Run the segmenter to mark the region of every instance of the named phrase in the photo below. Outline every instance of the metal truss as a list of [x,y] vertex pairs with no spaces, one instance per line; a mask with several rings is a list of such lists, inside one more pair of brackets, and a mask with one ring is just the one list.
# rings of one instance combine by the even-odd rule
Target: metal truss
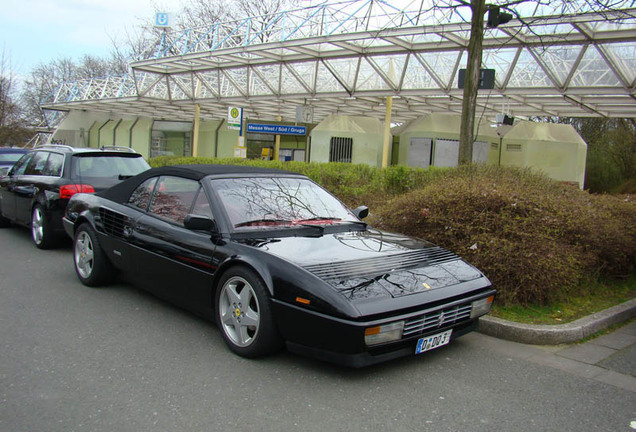
[[[404,122],[430,112],[461,112],[462,92],[457,83],[458,70],[466,64],[470,24],[461,20],[461,11],[454,9],[409,10],[396,8],[382,1],[367,0],[317,6],[266,17],[248,18],[240,22],[218,24],[206,29],[191,29],[179,34],[164,33],[142,58],[132,64],[128,75],[63,84],[43,107],[58,110],[82,109],[111,112],[126,115],[190,121],[194,115],[194,103],[199,104],[201,119],[225,119],[228,106],[241,106],[247,118],[295,121],[297,105],[307,106],[311,122],[318,122],[331,114],[358,115],[385,118],[385,97],[393,96],[392,122]],[[482,115],[490,118],[501,111],[513,116],[612,117],[636,117],[636,7],[603,12],[582,11],[536,16],[540,10],[527,11],[529,18],[516,19],[495,29],[487,29],[484,36],[483,68],[496,69],[496,83],[493,90],[480,90],[477,103]],[[441,24],[442,19],[461,22]],[[437,15],[433,21],[427,13]]]

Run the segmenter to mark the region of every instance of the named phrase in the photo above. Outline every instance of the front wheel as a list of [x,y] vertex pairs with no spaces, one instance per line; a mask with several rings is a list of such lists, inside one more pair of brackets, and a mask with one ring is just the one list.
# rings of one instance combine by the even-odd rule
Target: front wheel
[[106,284],[111,280],[114,274],[114,268],[106,256],[101,248],[96,234],[92,227],[87,223],[83,223],[77,230],[75,234],[73,250],[73,255],[76,272],[81,282],[85,285],[94,287]]
[[281,348],[282,342],[274,324],[268,292],[260,278],[252,270],[242,267],[236,267],[227,271],[220,280],[216,294],[216,320],[226,343],[231,350],[242,357],[253,358],[263,356],[277,351]]

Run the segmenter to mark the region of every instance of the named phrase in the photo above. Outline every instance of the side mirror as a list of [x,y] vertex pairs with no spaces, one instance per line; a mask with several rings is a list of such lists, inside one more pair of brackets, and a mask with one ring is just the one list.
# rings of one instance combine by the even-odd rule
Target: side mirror
[[187,214],[184,220],[184,227],[190,230],[200,231],[204,231],[208,232],[213,233],[217,231],[217,227],[216,222],[209,218],[210,217]]
[[363,219],[367,217],[369,213],[369,210],[367,206],[360,206],[353,210],[354,215],[360,219]]

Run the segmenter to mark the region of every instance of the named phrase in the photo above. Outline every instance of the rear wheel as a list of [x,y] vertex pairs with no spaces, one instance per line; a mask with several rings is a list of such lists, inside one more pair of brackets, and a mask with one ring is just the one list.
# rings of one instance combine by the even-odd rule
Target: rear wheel
[[0,216],[0,228],[5,228],[10,226],[11,224],[10,220],[1,215]]
[[31,222],[31,232],[33,241],[38,248],[43,249],[51,248],[55,243],[55,238],[50,228],[48,218],[43,208],[40,204],[36,204],[33,208]]
[[274,323],[268,292],[260,277],[251,270],[244,267],[234,267],[226,272],[221,279],[217,289],[216,298],[216,320],[226,343],[231,350],[241,356],[251,358],[263,356],[279,350],[283,344]]
[[114,274],[114,268],[102,250],[95,232],[89,224],[84,223],[80,225],[75,234],[73,249],[73,253],[76,272],[81,282],[85,285],[93,287],[103,285],[111,281]]

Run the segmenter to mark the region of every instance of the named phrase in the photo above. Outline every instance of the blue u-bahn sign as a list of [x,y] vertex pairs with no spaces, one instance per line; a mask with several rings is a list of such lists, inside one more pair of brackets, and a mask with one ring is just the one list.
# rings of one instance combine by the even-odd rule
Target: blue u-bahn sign
[[261,124],[247,123],[247,133],[262,133],[280,135],[306,135],[306,126],[279,125],[265,124]]

